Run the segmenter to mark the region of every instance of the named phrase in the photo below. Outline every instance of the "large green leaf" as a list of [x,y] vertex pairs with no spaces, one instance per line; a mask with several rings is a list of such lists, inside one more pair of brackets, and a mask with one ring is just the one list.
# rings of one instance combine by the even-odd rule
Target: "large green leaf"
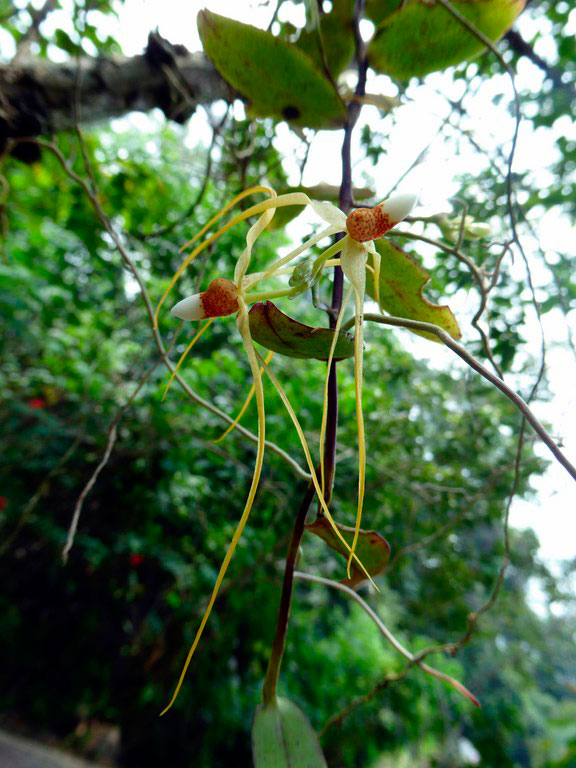
[[[387,565],[390,555],[390,547],[387,541],[377,531],[360,529],[356,549],[356,555],[370,576],[375,576],[381,573]],[[305,526],[307,530],[324,540],[329,547],[340,554],[348,561],[349,551],[342,542],[336,535],[331,525],[324,516],[320,516],[312,523]],[[340,582],[349,586],[355,586],[367,578],[365,573],[354,560],[351,565],[351,577]],[[339,530],[346,541],[351,545],[354,537],[355,528],[337,524]]]
[[[378,71],[404,80],[414,76],[419,76],[457,64],[482,52],[485,47],[473,33],[467,29],[442,5],[415,0],[386,16],[378,28],[368,48],[368,57],[371,66]],[[461,0],[452,4],[470,23],[492,40],[497,40],[507,31],[524,6],[524,0]]]
[[327,764],[321,750],[317,737],[304,713],[288,699],[279,698],[269,705],[257,707],[252,728],[252,743],[254,768],[327,768]]
[[[375,242],[377,250],[381,255],[380,280],[380,308],[392,315],[432,323],[441,327],[457,340],[462,336],[457,322],[449,307],[433,304],[422,295],[422,290],[430,278],[425,269],[411,256],[387,240],[383,239]],[[371,271],[367,271],[366,292],[375,299],[374,282]],[[416,332],[427,338],[438,343],[439,339],[431,334]]]
[[[249,313],[250,331],[254,340],[268,349],[290,357],[326,360],[328,359],[335,331],[325,328],[316,328],[305,325],[282,313],[271,301],[254,304]],[[354,353],[354,342],[352,336],[346,333],[341,333],[335,346],[334,359],[339,360],[352,357]]]
[[248,100],[251,112],[256,116],[272,117],[285,120],[296,125],[317,128],[341,128],[347,115],[344,105],[334,87],[308,56],[294,46],[267,32],[207,11],[201,11],[198,15],[198,28],[204,49],[224,79]]
[[400,8],[403,4],[403,0],[366,0],[365,9],[366,16],[377,25],[381,23],[384,19]]

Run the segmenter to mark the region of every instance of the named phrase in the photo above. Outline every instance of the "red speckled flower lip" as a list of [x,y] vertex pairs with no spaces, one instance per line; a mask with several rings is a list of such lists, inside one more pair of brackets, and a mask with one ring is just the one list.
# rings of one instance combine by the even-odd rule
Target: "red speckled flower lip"
[[232,314],[239,310],[238,295],[238,289],[232,281],[224,278],[215,278],[208,286],[204,292],[190,296],[177,303],[171,310],[171,314],[183,320],[198,320],[211,317],[220,317]]
[[351,238],[359,243],[380,238],[408,215],[416,203],[417,197],[412,194],[402,194],[391,197],[373,208],[364,207],[358,208],[351,212],[346,221],[346,229]]

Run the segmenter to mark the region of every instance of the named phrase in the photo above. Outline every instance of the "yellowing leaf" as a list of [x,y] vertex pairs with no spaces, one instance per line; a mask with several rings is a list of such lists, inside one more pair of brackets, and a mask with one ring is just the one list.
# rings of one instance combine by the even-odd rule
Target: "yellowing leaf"
[[[383,239],[375,242],[377,250],[381,254],[380,277],[380,308],[391,315],[432,323],[441,327],[457,340],[462,336],[457,322],[449,307],[433,304],[422,295],[422,290],[430,278],[425,269],[411,256],[387,240]],[[375,298],[373,274],[368,270],[366,291],[370,297]],[[433,341],[441,343],[437,337],[424,332],[415,332]]]
[[[273,351],[291,357],[327,360],[334,335],[334,331],[326,328],[315,328],[302,324],[282,312],[271,302],[254,304],[249,313],[250,329],[253,340]],[[354,356],[354,344],[353,339],[349,334],[341,332],[335,347],[334,360],[340,360]]]
[[[445,69],[481,53],[485,48],[481,41],[469,30],[464,27],[445,7],[438,3],[426,3],[417,1],[408,3],[386,16],[378,28],[368,48],[368,57],[371,66],[379,72],[405,80],[413,76],[422,76],[432,71]],[[524,6],[524,0],[461,0],[452,4],[470,23],[490,39],[496,41],[507,31]]]
[[[390,554],[390,547],[387,541],[377,532],[372,530],[368,531],[360,529],[355,551],[356,555],[372,578],[383,571],[389,560]],[[348,561],[349,557],[349,552],[337,537],[332,527],[324,516],[319,516],[314,522],[306,526],[307,530],[324,540],[329,547],[339,553]],[[366,574],[358,566],[354,560],[351,564],[351,574],[350,578],[342,580],[343,584],[353,587],[366,579]],[[337,524],[338,529],[346,541],[352,542],[355,530],[354,528]]]
[[343,103],[330,81],[319,71],[309,57],[292,45],[267,32],[207,11],[201,11],[198,15],[198,27],[204,50],[224,79],[248,100],[250,109],[254,115],[286,120],[295,125],[316,128],[341,128],[346,118],[346,111]]

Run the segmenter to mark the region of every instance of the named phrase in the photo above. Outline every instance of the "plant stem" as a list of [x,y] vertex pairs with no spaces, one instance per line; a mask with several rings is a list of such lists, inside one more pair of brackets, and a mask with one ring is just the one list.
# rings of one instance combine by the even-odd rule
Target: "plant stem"
[[263,703],[265,707],[275,701],[277,685],[284,651],[289,618],[296,561],[304,529],[305,522],[308,511],[315,494],[314,485],[310,482],[300,505],[294,524],[286,558],[276,630],[263,687]]
[[[294,523],[286,560],[276,630],[263,687],[263,706],[271,704],[276,700],[276,692],[285,645],[293,588],[296,559],[305,527],[306,516],[315,494],[313,484],[309,483]],[[329,503],[334,475],[338,419],[338,388],[336,362],[332,361],[328,384],[327,424],[324,454],[325,500]],[[339,207],[347,214],[353,206],[352,189],[351,137],[362,106],[359,101],[352,101],[348,106],[348,115],[344,130],[344,135],[341,154],[342,160],[342,178],[339,197]],[[358,77],[355,96],[363,96],[365,92],[367,65],[364,48],[359,31],[359,22],[363,14],[364,0],[355,0],[354,28]],[[343,274],[341,268],[337,266],[334,270],[334,277],[331,306],[328,311],[330,328],[334,328],[341,308],[343,295]]]
[[[326,502],[330,500],[334,477],[338,419],[338,390],[336,360],[331,363],[328,386],[328,400],[324,465],[324,475]],[[349,213],[354,204],[353,199],[351,148],[352,133],[362,109],[361,101],[357,99],[351,101],[348,107],[348,116],[344,131],[344,135],[341,153],[342,163],[342,178],[339,196],[339,207],[345,213]],[[358,77],[355,93],[356,98],[364,96],[367,76],[367,62],[363,44],[359,31],[359,21],[364,11],[364,0],[356,0],[354,19],[354,31],[356,46],[356,58]],[[335,327],[342,303],[343,293],[343,275],[341,267],[336,266],[334,270],[332,301],[329,314],[331,328]],[[341,238],[345,235],[341,234],[336,237]]]

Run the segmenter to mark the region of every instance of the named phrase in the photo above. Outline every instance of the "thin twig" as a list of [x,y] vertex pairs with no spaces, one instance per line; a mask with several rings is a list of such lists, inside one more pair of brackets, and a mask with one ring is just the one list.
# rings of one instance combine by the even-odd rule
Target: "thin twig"
[[100,461],[93,471],[81,492],[75,505],[71,522],[67,534],[67,538],[62,551],[62,558],[63,564],[67,563],[69,554],[73,546],[82,509],[86,498],[94,486],[100,474],[108,462],[114,447],[117,437],[117,427],[150,376],[160,363],[159,359],[143,373],[130,396],[117,412],[111,421],[107,431],[107,438],[105,450]]
[[423,655],[430,655],[446,648],[443,646],[430,648],[416,655],[408,651],[392,633],[368,604],[357,592],[344,584],[311,574],[297,571],[293,574],[298,579],[327,586],[339,591],[343,592],[357,602],[368,615],[376,625],[381,633],[392,646],[396,650],[413,664],[419,667],[428,674],[447,683],[463,694],[477,706],[479,706],[478,700],[460,683],[450,676],[422,662]]
[[[535,396],[544,375],[546,364],[546,341],[540,309],[538,303],[530,265],[517,231],[517,222],[513,197],[513,180],[512,171],[521,120],[520,98],[516,87],[514,72],[490,39],[488,38],[454,7],[450,0],[438,0],[460,24],[484,44],[495,56],[510,78],[513,95],[515,122],[510,152],[508,157],[506,179],[506,196],[509,220],[513,241],[519,251],[525,267],[529,289],[540,332],[540,363],[536,378],[527,399],[529,404]],[[539,422],[534,423],[535,418],[526,403],[517,395],[518,401],[514,401],[521,411],[523,416],[519,434],[516,457],[514,481],[505,511],[504,528],[504,558],[492,594],[482,608],[469,617],[467,631],[461,643],[466,642],[471,635],[478,616],[488,610],[497,598],[505,576],[510,559],[509,531],[508,526],[510,509],[519,485],[522,453],[524,442],[526,420],[530,423],[558,460],[576,480],[576,469],[566,458]],[[509,397],[509,393],[499,387]]]
[[[418,485],[412,485],[412,490],[418,492],[418,488],[447,493],[458,494],[462,496],[461,509],[453,518],[432,532],[397,549],[395,553],[386,566],[386,573],[396,566],[397,562],[407,554],[423,547],[442,537],[460,523],[474,515],[474,505],[480,500],[487,498],[495,482],[505,473],[516,466],[516,460],[505,465],[500,465],[494,469],[483,484],[482,489],[471,495],[464,488],[438,486],[430,483]],[[426,502],[431,503],[429,497]]]
[[520,98],[516,86],[514,72],[491,40],[468,20],[449,0],[437,0],[441,5],[468,31],[488,48],[498,60],[500,64],[509,76],[512,88],[515,120],[511,146],[507,161],[506,184],[506,195],[508,214],[513,241],[518,249],[525,266],[528,282],[533,304],[539,325],[541,340],[541,358],[540,367],[534,387],[534,395],[543,377],[546,363],[546,344],[539,307],[536,298],[536,294],[528,259],[517,231],[517,222],[513,197],[513,166],[518,139],[521,120]]
[[433,246],[445,252],[454,256],[467,267],[477,287],[480,298],[480,302],[471,323],[480,335],[484,352],[499,377],[503,378],[502,370],[494,358],[490,346],[488,338],[485,332],[478,323],[486,309],[490,287],[486,287],[483,271],[465,254],[457,247],[453,247],[446,244],[423,235],[420,235],[415,233],[398,230],[393,233],[395,237],[401,237],[412,240],[420,241]]
[[[45,140],[33,139],[17,139],[12,144],[27,142],[34,143],[52,153],[60,163],[65,173],[83,189],[89,200],[98,218],[109,235],[128,269],[133,275],[139,286],[145,307],[152,329],[153,336],[160,358],[170,373],[174,374],[176,368],[169,358],[163,341],[158,329],[154,327],[154,309],[147,288],[141,275],[103,209],[96,195],[90,188],[87,182],[71,169],[58,146]],[[177,371],[174,377],[187,396],[191,400],[229,424],[234,423],[234,419],[196,393],[187,383]],[[287,453],[276,444],[267,440],[265,444],[268,449],[283,459],[299,477],[309,480],[311,475],[303,468]],[[235,431],[254,443],[258,444],[258,437],[238,423]]]
[[229,107],[218,124],[212,124],[212,135],[211,142],[207,150],[206,161],[201,185],[194,199],[190,204],[184,213],[165,226],[159,228],[147,233],[130,232],[132,236],[140,240],[145,240],[152,239],[164,236],[170,233],[178,226],[190,218],[205,196],[211,177],[213,161],[213,152],[218,138],[224,127],[229,115]]
[[[449,335],[445,330],[433,324],[409,319],[367,313],[363,316],[365,320],[405,328],[411,330],[427,332],[436,336],[471,367],[496,387],[515,405],[558,461],[566,470],[575,481],[576,479],[576,468],[565,455],[519,394],[514,391],[502,380],[492,373]],[[355,323],[353,317],[342,326],[342,331],[348,330]]]
[[15,540],[30,518],[31,515],[41,499],[49,492],[51,480],[57,475],[72,457],[81,443],[84,436],[84,429],[85,425],[83,420],[72,443],[55,465],[47,474],[41,482],[35,492],[26,504],[18,521],[12,533],[4,540],[0,546],[0,558],[10,548]]
[[521,474],[522,453],[525,441],[527,418],[522,416],[514,465],[514,478],[504,512],[503,531],[503,541],[504,549],[502,561],[492,590],[488,598],[479,609],[468,614],[466,630],[463,636],[453,644],[452,651],[454,656],[459,649],[468,643],[481,616],[487,612],[495,603],[501,591],[511,559],[509,524],[509,520],[512,503],[519,489]]

